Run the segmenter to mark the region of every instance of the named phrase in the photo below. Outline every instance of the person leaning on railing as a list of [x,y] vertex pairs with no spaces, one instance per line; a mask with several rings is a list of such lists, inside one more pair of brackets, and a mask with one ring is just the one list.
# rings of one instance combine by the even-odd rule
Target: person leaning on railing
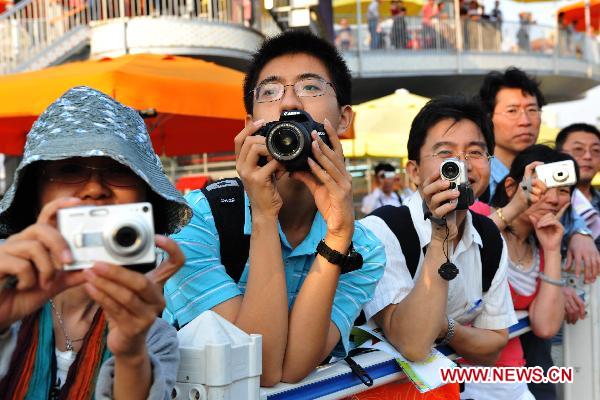
[[[513,161],[509,174],[499,183],[491,203],[493,210],[490,216],[501,231],[508,248],[508,280],[515,309],[528,311],[531,331],[517,338],[511,339],[501,354],[497,366],[508,367],[536,366],[531,360],[527,361],[522,347],[527,345],[532,334],[541,339],[551,339],[560,329],[565,313],[565,300],[562,290],[565,284],[561,276],[561,242],[564,230],[559,218],[569,210],[573,186],[546,188],[543,182],[536,178],[535,167],[544,163],[571,160],[570,156],[562,154],[543,145],[533,145],[520,152]],[[516,383],[478,384],[468,385],[464,396],[485,400],[497,398],[534,399],[526,383]],[[544,347],[537,347],[536,361],[545,371],[553,365],[550,350],[550,342],[546,341]],[[551,383],[548,391],[553,392]]]
[[157,317],[164,307],[162,284],[183,264],[184,258],[176,243],[167,237],[158,235],[154,238],[156,245],[167,253],[168,258],[146,275],[115,264],[99,263],[84,271],[64,271],[62,266],[73,262],[73,254],[56,226],[57,211],[62,208],[84,205],[110,205],[148,201],[153,205],[156,233],[170,234],[187,223],[192,214],[180,193],[175,189],[164,174],[158,156],[154,153],[144,123],[136,111],[91,88],[77,87],[68,91],[44,111],[27,136],[23,160],[16,170],[14,182],[0,203],[0,235],[7,240],[0,244],[0,391],[2,399],[159,399],[170,399],[178,368],[179,356],[176,332],[167,322]]
[[[233,277],[221,250],[228,245],[240,253],[244,248],[243,237],[235,241],[218,231],[214,209],[203,192],[192,192],[186,197],[195,211],[191,223],[174,236],[187,256],[186,265],[165,284],[167,307],[164,315],[171,322],[181,327],[207,310],[212,310],[248,333],[262,334],[262,386],[272,386],[281,381],[296,382],[304,378],[332,353],[342,355],[348,353],[350,329],[363,304],[370,299],[383,272],[385,257],[381,243],[365,228],[354,221],[352,198],[352,178],[346,169],[339,134],[344,133],[352,121],[350,72],[342,57],[330,43],[310,33],[287,31],[264,42],[250,63],[244,85],[244,100],[247,113],[246,126],[235,138],[236,165],[245,193],[240,193],[239,223],[249,240],[241,265],[241,276]],[[266,123],[278,120],[282,111],[304,111],[324,126],[331,148],[312,131],[308,170],[291,172],[268,152],[265,136],[255,135]],[[340,261],[353,259],[357,252],[363,256],[362,265]],[[238,182],[224,181],[231,187],[240,187]],[[267,157],[269,162],[259,164],[260,157]]]
[[[373,300],[367,303],[364,308],[366,319],[371,319],[382,328],[387,339],[409,360],[421,361],[427,358],[434,344],[449,344],[457,354],[475,365],[493,365],[508,340],[508,328],[517,322],[506,278],[507,268],[507,252],[497,228],[490,219],[465,210],[456,210],[459,191],[451,190],[451,182],[440,178],[440,166],[447,159],[464,161],[465,172],[475,197],[480,196],[487,187],[490,173],[489,154],[495,148],[490,119],[478,103],[459,97],[439,97],[428,102],[414,119],[409,135],[407,171],[419,190],[406,201],[403,207],[383,207],[359,222],[371,230],[384,243],[386,254],[386,266],[383,278],[377,286]],[[483,249],[490,254],[491,263],[485,263],[481,255]],[[403,240],[410,240],[410,223],[414,226],[414,240],[403,245]]]

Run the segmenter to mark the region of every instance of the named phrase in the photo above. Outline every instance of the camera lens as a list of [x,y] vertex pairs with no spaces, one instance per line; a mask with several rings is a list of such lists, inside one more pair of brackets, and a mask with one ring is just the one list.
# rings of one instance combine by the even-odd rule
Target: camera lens
[[271,140],[271,147],[274,153],[282,158],[286,158],[291,156],[298,151],[299,146],[300,142],[299,143],[298,135],[296,130],[285,127],[280,129],[273,132]]
[[569,176],[568,172],[567,171],[563,171],[559,170],[553,173],[553,177],[556,182],[563,182],[567,180]]
[[448,180],[452,180],[456,179],[459,174],[460,170],[459,166],[454,162],[447,162],[441,167],[441,172],[444,178]]
[[130,226],[125,226],[120,228],[115,232],[114,239],[117,244],[121,247],[126,248],[133,246],[139,238],[138,232],[136,229]]

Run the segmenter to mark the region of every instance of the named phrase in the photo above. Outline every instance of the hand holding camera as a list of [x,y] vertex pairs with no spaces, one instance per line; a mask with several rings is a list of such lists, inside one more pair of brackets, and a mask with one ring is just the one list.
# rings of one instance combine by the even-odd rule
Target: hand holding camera
[[312,140],[311,149],[312,155],[306,158],[310,171],[297,170],[291,174],[292,178],[300,180],[308,187],[314,198],[317,207],[327,224],[327,238],[329,247],[336,246],[335,250],[345,253],[349,247],[354,230],[354,213],[352,201],[352,177],[347,171],[345,166],[342,145],[334,128],[329,121],[325,118],[324,125],[328,140],[324,140],[320,134],[315,131],[311,133]]
[[237,135],[234,141],[235,145],[236,159],[236,169],[243,183],[252,205],[252,210],[253,216],[261,215],[266,216],[274,221],[277,217],[283,203],[280,195],[275,186],[275,179],[278,179],[286,172],[284,168],[276,159],[272,159],[262,166],[258,166],[260,157],[268,157],[269,155],[266,144],[265,136],[255,135],[264,124],[264,120],[259,120],[247,124],[245,128]]
[[[51,298],[65,290],[88,282],[87,289],[93,291],[94,285],[89,279],[90,275],[108,274],[115,277],[108,291],[100,298],[93,298],[104,308],[110,309],[115,297],[126,293],[128,285],[134,285],[133,291],[138,291],[146,298],[144,309],[149,308],[153,312],[163,308],[162,284],[183,265],[184,256],[175,242],[164,236],[151,236],[148,244],[137,248],[151,248],[154,259],[154,242],[168,254],[168,258],[159,267],[144,275],[115,264],[95,263],[92,269],[87,269],[85,273],[73,266],[90,268],[87,257],[82,257],[81,247],[71,252],[68,243],[56,227],[57,215],[60,209],[77,211],[93,209],[94,207],[84,207],[70,208],[81,205],[82,201],[77,198],[61,198],[48,203],[42,209],[35,224],[31,225],[20,233],[10,236],[4,243],[0,244],[0,331],[35,311]],[[135,253],[126,257],[122,260],[131,267],[135,267],[141,253]],[[106,249],[93,248],[98,254],[109,253]],[[126,307],[137,307],[143,303],[129,302]],[[67,232],[76,233],[76,226],[70,226]],[[71,272],[64,270],[62,265],[70,265]],[[144,294],[152,286],[153,295]],[[119,206],[109,206],[130,208],[130,204]],[[143,204],[135,206],[141,210]],[[106,207],[95,207],[101,210]],[[129,318],[122,323],[132,320]]]
[[543,195],[548,190],[543,180],[538,179],[538,177],[534,176],[534,172],[539,166],[543,165],[543,162],[535,161],[525,167],[523,179],[518,186],[515,199],[517,210],[517,214],[523,212],[533,204],[538,202]]
[[0,244],[0,331],[7,329],[11,324],[34,312],[56,294],[68,288],[79,285],[85,281],[81,273],[68,273],[62,270],[63,263],[72,262],[72,256],[65,241],[54,225],[56,210],[61,207],[70,207],[80,204],[81,200],[74,198],[64,198],[50,202],[42,209],[37,222],[18,233],[10,236],[4,243]]
[[455,218],[450,218],[456,209],[460,195],[459,191],[455,189],[455,184],[449,180],[441,179],[441,173],[438,171],[423,182],[423,191],[424,212],[432,222],[432,240],[442,241],[454,239],[458,233]]

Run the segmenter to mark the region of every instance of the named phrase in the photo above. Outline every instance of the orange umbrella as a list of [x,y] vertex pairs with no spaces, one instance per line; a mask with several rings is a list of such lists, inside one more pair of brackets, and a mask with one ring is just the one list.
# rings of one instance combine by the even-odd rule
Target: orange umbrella
[[178,155],[208,152],[221,152],[233,150],[233,138],[242,128],[245,115],[241,90],[244,75],[240,72],[205,61],[183,57],[141,54],[125,56],[113,59],[107,58],[95,61],[76,62],[33,72],[0,76],[0,153],[17,155],[22,153],[25,137],[32,123],[43,110],[69,88],[79,85],[85,85],[95,88],[140,111],[147,116],[146,120],[157,154]]
[[[577,21],[575,27],[577,31],[585,32],[585,1],[579,1],[579,2],[565,6],[559,9],[557,13],[564,13],[564,22],[570,25],[573,21]],[[594,31],[598,31],[600,28],[600,0],[590,0],[590,25]]]

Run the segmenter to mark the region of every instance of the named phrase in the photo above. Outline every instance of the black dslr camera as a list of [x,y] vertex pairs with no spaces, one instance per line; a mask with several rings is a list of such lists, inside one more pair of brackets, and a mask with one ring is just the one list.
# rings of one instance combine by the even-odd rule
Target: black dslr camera
[[[274,121],[266,124],[254,135],[260,135],[266,137],[266,145],[269,152],[272,157],[282,163],[288,171],[310,171],[307,161],[313,154],[311,146],[312,141],[311,133],[314,129],[318,136],[332,149],[332,145],[328,137],[323,124],[315,122],[308,113],[300,110],[282,111],[279,121]],[[262,167],[267,162],[266,157],[260,157],[258,164]]]

